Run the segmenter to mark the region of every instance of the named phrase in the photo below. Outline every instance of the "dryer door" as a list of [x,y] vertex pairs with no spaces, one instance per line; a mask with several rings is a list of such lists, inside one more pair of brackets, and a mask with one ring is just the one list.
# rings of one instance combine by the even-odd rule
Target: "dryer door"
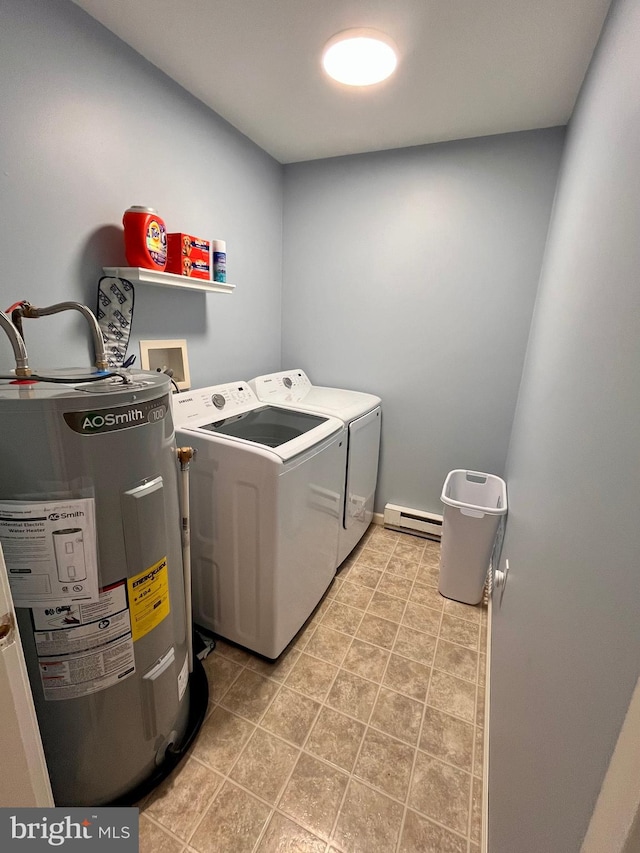
[[343,525],[347,530],[360,524],[365,530],[372,520],[374,497],[377,479],[381,424],[381,408],[377,407],[369,413],[351,422],[349,428],[347,474]]

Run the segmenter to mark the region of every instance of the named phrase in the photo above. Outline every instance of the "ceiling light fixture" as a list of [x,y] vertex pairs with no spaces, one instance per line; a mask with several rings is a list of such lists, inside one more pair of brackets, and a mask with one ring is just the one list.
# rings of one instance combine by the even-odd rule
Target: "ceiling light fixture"
[[382,81],[393,73],[397,65],[397,49],[394,43],[388,36],[374,29],[361,28],[345,30],[332,37],[325,46],[322,57],[323,68],[329,76],[341,83],[352,86],[368,86]]

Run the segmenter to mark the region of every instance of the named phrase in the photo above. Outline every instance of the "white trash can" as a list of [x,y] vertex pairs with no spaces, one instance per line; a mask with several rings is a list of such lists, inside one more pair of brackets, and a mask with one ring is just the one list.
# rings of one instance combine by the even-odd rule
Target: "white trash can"
[[458,469],[450,472],[444,483],[441,500],[445,504],[441,545],[439,592],[445,597],[469,604],[478,604],[481,600],[496,536],[501,519],[507,512],[507,495],[505,482],[497,476],[479,472]]

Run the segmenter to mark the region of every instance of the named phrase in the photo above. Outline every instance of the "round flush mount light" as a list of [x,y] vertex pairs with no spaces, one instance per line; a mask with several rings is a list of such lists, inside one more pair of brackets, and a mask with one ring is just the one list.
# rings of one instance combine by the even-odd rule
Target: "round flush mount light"
[[377,30],[361,28],[345,30],[332,37],[325,46],[322,57],[322,64],[327,74],[338,82],[352,86],[368,86],[382,81],[393,73],[397,65],[397,47],[390,38]]

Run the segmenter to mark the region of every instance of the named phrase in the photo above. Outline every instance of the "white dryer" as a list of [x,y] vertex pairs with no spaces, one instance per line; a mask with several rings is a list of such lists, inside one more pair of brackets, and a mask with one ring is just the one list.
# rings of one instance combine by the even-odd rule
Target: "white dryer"
[[194,623],[271,659],[277,658],[315,608],[334,576],[346,458],[346,432],[341,419],[261,403],[245,381],[174,394],[173,407],[178,442],[196,448],[197,454],[191,469],[191,540]]
[[259,399],[268,403],[339,418],[347,428],[348,443],[344,474],[344,497],[340,512],[341,520],[336,568],[343,562],[362,537],[372,520],[377,480],[381,425],[381,400],[378,396],[361,392],[312,385],[306,374],[300,368],[257,377],[248,383]]

